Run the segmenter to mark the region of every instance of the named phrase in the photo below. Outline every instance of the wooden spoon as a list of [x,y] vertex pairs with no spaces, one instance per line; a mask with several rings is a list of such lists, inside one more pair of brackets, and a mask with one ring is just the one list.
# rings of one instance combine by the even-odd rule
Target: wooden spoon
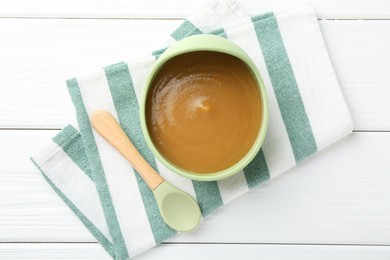
[[116,120],[109,112],[98,110],[92,114],[91,121],[94,129],[124,156],[132,165],[142,177],[152,191],[159,207],[160,213],[166,224],[175,230],[185,232],[194,229],[198,224],[201,218],[201,214],[199,206],[195,200],[187,193],[178,189],[167,182],[154,170],[138,151]]

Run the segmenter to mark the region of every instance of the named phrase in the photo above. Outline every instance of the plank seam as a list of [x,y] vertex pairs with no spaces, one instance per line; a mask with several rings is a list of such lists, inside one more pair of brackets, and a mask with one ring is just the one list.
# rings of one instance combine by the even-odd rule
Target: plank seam
[[[51,128],[47,128],[33,127],[27,128],[19,127],[21,128],[15,127],[0,127],[0,131],[41,131],[58,131],[63,129],[61,128],[57,128],[55,127]],[[374,130],[353,130],[354,133],[390,133],[390,130],[378,130],[372,129]]]
[[[344,244],[324,243],[285,243],[281,242],[281,243],[253,242],[162,242],[162,244],[171,245],[258,245],[281,246],[345,246],[368,247],[390,247],[390,244],[364,244],[348,243]],[[0,246],[2,244],[99,244],[96,242],[76,242],[78,241],[72,242],[28,242],[24,241],[20,242],[6,242],[2,241],[4,242],[0,242]]]
[[[143,20],[148,20],[165,21],[163,20],[172,21],[181,21],[187,19],[184,17],[174,17],[170,18],[164,17],[54,17],[34,16],[0,16],[0,19],[29,19],[40,20],[38,19],[47,20]],[[390,21],[390,18],[318,18],[317,21]]]

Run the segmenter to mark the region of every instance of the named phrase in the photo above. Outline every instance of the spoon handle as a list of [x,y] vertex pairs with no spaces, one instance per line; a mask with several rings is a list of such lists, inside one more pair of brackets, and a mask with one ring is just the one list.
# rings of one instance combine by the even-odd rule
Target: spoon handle
[[142,177],[147,184],[152,191],[159,186],[164,180],[149,164],[138,151],[116,120],[110,113],[102,110],[97,110],[92,114],[91,121],[93,126],[95,130],[115,148],[127,159]]

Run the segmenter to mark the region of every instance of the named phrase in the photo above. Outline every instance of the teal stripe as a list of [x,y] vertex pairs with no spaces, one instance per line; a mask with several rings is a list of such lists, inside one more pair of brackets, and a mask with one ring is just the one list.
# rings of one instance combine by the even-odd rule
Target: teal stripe
[[153,52],[152,53],[152,54],[155,58],[156,60],[160,57],[163,52],[166,52],[164,51],[168,48],[164,48],[157,50]]
[[202,32],[189,21],[187,20],[185,20],[171,35],[176,41],[180,40],[190,35],[201,34]]
[[196,181],[192,181],[195,193],[203,216],[206,216],[212,212],[216,209],[223,205],[222,197],[221,197],[218,185],[216,181],[206,182]]
[[259,184],[269,180],[270,178],[269,170],[264,157],[262,150],[260,150],[252,161],[244,168],[244,172],[245,176],[249,189],[253,188]]
[[[44,178],[52,188],[61,198],[67,205],[76,215],[82,222],[86,227],[94,236],[103,247],[108,253],[111,257],[115,258],[115,254],[113,245],[103,234],[81,211],[77,208],[57,186],[49,179],[37,163],[37,161],[36,163],[32,157],[31,160],[35,166],[39,169],[42,174]],[[77,137],[78,139],[81,137]]]
[[68,90],[75,107],[81,134],[85,150],[90,164],[91,170],[94,174],[94,179],[103,209],[110,233],[113,239],[113,243],[115,248],[115,254],[117,259],[124,259],[129,257],[129,255],[124,241],[115,210],[109,190],[95,139],[93,135],[92,128],[90,123],[88,114],[84,105],[77,80],[78,79],[72,79],[67,81]]
[[222,37],[227,38],[227,35],[224,29],[222,28],[218,28],[220,29],[217,29],[209,33],[212,34],[217,35]]
[[[123,63],[118,63],[105,68],[105,72],[110,90],[117,113],[119,121],[122,127],[142,155],[156,171],[157,169],[155,159],[151,151],[148,147],[142,133],[139,114],[139,108],[130,73],[127,64]],[[175,234],[176,232],[168,226],[161,217],[157,203],[152,192],[145,182],[136,171],[136,177],[150,225],[156,242],[158,244]]]
[[298,163],[310,155],[316,152],[317,148],[314,136],[311,128],[294,74],[289,60],[287,52],[284,46],[282,37],[280,33],[276,19],[272,12],[265,15],[253,17],[252,20],[254,27],[264,58],[265,62],[279,107],[289,138],[296,161]]
[[92,171],[90,170],[88,159],[85,153],[84,147],[81,138],[80,133],[71,125],[67,125],[64,129],[54,136],[52,140],[59,146],[63,149],[66,154],[71,158],[73,162],[75,162],[82,171],[93,181]]

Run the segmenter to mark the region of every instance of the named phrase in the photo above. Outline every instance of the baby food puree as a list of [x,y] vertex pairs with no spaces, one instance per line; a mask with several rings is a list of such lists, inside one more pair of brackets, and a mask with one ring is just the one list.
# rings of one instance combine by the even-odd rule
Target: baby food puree
[[146,98],[146,122],[148,131],[153,143],[166,160],[187,171],[206,174],[220,171],[229,168],[238,162],[246,155],[253,145],[259,133],[262,119],[262,100],[256,80],[247,66],[240,59],[224,53],[205,51],[198,51],[179,55],[171,59],[164,64],[153,80]]

